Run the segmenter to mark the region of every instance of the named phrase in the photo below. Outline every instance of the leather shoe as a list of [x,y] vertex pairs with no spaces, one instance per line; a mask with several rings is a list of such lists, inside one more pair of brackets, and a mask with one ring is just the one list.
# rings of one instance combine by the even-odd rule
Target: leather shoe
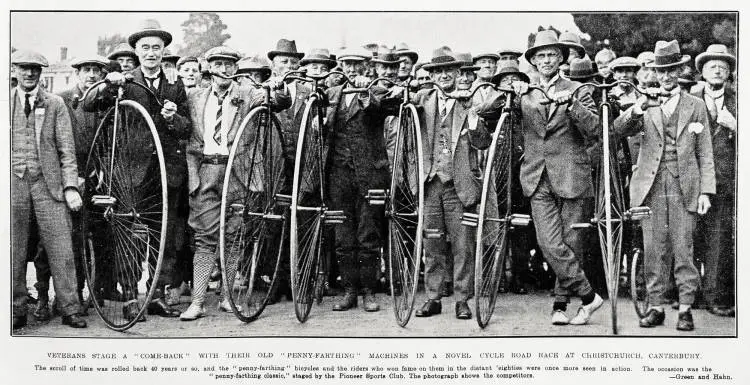
[[33,314],[37,321],[48,321],[51,317],[51,312],[49,306],[48,301],[40,296],[40,300],[38,300],[36,307]]
[[639,325],[641,327],[648,328],[663,324],[665,319],[665,315],[664,311],[661,311],[653,308],[649,309],[644,318],[640,318]]
[[729,307],[719,306],[712,306],[708,308],[708,312],[717,316],[724,317],[735,317],[735,313],[733,309]]
[[27,317],[28,316],[25,315],[21,316],[13,316],[13,329],[17,329],[23,327],[27,325]]
[[85,320],[81,319],[81,317],[77,314],[71,314],[73,315],[63,316],[62,319],[62,323],[63,325],[67,325],[73,328],[86,328],[87,324]]
[[552,324],[558,326],[567,325],[571,322],[570,321],[568,317],[564,311],[560,310],[554,310],[552,314]]
[[[136,318],[140,310],[137,302],[133,301],[134,302],[130,302],[123,306],[123,314],[124,318],[131,321]],[[137,322],[144,322],[146,319],[144,315],[141,315]]]
[[150,315],[156,315],[171,318],[180,316],[180,311],[176,310],[171,307],[165,302],[163,298],[159,298],[151,301],[147,308],[147,313]]
[[416,317],[429,317],[433,315],[440,314],[442,310],[442,306],[440,300],[428,300],[423,304],[423,306],[415,312]]
[[590,319],[594,312],[600,308],[603,304],[603,300],[599,294],[595,294],[593,301],[587,305],[583,305],[579,308],[578,312],[575,317],[570,320],[570,325],[584,325],[588,323]]
[[692,314],[689,309],[678,313],[678,320],[677,324],[676,329],[680,331],[690,331],[694,330],[694,324]]
[[463,319],[461,320],[471,319],[472,315],[471,311],[466,301],[457,301],[455,307],[455,311],[457,320],[458,319]]
[[335,311],[346,311],[353,308],[357,307],[357,295],[355,291],[346,290],[347,291],[343,298],[334,304],[332,310]]
[[365,293],[363,296],[363,300],[364,310],[367,312],[376,312],[380,310],[380,307],[378,303],[374,294],[370,293]]
[[205,310],[203,306],[199,306],[191,303],[191,304],[186,311],[179,315],[180,321],[191,321],[205,316]]

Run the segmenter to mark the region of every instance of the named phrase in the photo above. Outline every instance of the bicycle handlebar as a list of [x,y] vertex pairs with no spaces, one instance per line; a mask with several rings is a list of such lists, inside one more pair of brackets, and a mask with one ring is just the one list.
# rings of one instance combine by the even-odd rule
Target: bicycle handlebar
[[[159,106],[163,108],[164,106],[164,102],[160,100],[158,96],[148,87],[145,85],[135,81],[134,77],[129,74],[124,74],[125,83],[133,84],[139,87],[143,90],[147,92],[151,96],[152,96]],[[89,92],[103,84],[111,85],[112,83],[106,79],[104,79],[93,84],[87,89],[81,97],[80,100],[85,100]]]
[[[266,83],[260,83],[253,79],[250,74],[246,73],[242,73],[233,75],[226,75],[219,73],[215,72],[211,72],[211,76],[216,76],[223,79],[233,80],[241,78],[245,78],[251,81],[253,87],[270,89],[270,86]],[[285,82],[289,80],[301,79],[295,76],[297,71],[290,71],[282,77],[282,82]]]

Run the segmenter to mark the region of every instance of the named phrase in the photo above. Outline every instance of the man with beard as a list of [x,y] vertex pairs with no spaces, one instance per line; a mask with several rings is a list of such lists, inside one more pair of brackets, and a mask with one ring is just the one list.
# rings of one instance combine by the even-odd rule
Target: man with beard
[[[586,137],[597,136],[598,120],[596,107],[588,92],[578,95],[579,99],[573,99],[572,90],[579,84],[559,77],[559,66],[568,59],[569,47],[559,42],[556,33],[551,30],[537,32],[534,44],[523,55],[540,73],[540,85],[555,102],[551,104],[541,104],[547,99],[536,91],[529,91],[527,82],[513,82],[516,94],[521,96],[521,112],[525,152],[520,172],[520,179],[524,194],[531,199],[532,215],[538,242],[547,261],[557,276],[552,316],[552,324],[557,325],[575,324],[580,325],[587,324],[593,313],[603,305],[603,300],[592,288],[581,266],[581,258],[584,252],[585,235],[571,229],[571,224],[589,221],[591,213],[593,187],[590,160],[585,150]],[[566,315],[567,304],[571,295],[581,296],[582,304],[573,320]]]
[[[177,259],[175,242],[183,238],[176,236],[175,231],[181,228],[177,222],[185,220],[179,214],[186,178],[186,165],[184,152],[180,147],[179,139],[184,138],[189,132],[190,124],[187,107],[187,97],[183,83],[178,79],[173,82],[168,79],[161,66],[164,49],[172,42],[172,35],[161,28],[157,20],[147,19],[142,22],[141,29],[128,37],[128,42],[139,58],[140,66],[130,72],[134,81],[148,87],[160,100],[164,100],[163,108],[153,96],[135,85],[127,83],[123,73],[113,72],[106,76],[107,83],[91,90],[84,102],[84,109],[88,111],[105,110],[114,104],[118,87],[122,86],[125,90],[124,97],[137,102],[145,108],[155,124],[163,150],[167,180],[168,207],[166,241],[162,263],[162,273],[159,278],[159,282],[151,282],[150,276],[148,284],[157,284],[151,303],[148,304],[147,313],[164,317],[177,317],[181,313],[167,304],[164,299],[164,286],[177,287],[181,284],[175,277],[174,267]],[[136,300],[137,288],[132,281],[138,278],[128,277],[130,282],[123,287],[125,297],[131,300],[123,308],[124,318],[132,320],[139,312]],[[155,188],[154,175],[147,174],[137,187],[139,193],[149,197],[151,190]],[[155,156],[149,159],[137,159],[145,169],[152,169],[157,160]],[[122,272],[127,276],[133,272]],[[138,320],[143,321],[145,316]]]
[[736,169],[737,93],[726,84],[736,69],[736,58],[729,53],[726,46],[719,44],[712,44],[702,53],[697,56],[695,62],[697,70],[702,74],[704,82],[694,87],[691,93],[705,101],[708,110],[713,149],[716,183],[716,194],[713,207],[699,223],[698,232],[706,239],[700,245],[698,253],[704,255],[706,271],[702,294],[710,312],[717,316],[733,317],[735,313],[734,301],[735,253],[735,241],[734,237]]
[[694,329],[691,308],[701,279],[693,260],[693,236],[697,215],[705,215],[711,206],[709,196],[716,193],[713,152],[708,115],[704,101],[682,91],[677,80],[682,66],[690,60],[690,56],[681,54],[678,41],[657,41],[654,52],[656,60],[648,66],[655,67],[660,88],[649,93],[669,93],[659,99],[641,96],[633,106],[621,114],[614,122],[614,131],[621,135],[631,135],[641,132],[641,153],[630,184],[630,202],[632,206],[648,206],[653,215],[640,221],[644,237],[646,283],[650,307],[638,324],[642,327],[653,327],[663,324],[665,317],[664,308],[670,276],[673,272],[679,295],[677,330],[690,331]]
[[[347,220],[335,228],[335,253],[345,292],[345,296],[334,304],[333,311],[345,311],[357,306],[357,300],[360,288],[363,292],[364,311],[377,312],[380,308],[375,295],[380,254],[383,245],[382,234],[383,209],[369,205],[365,197],[369,189],[384,189],[388,184],[388,159],[382,130],[385,114],[380,105],[381,99],[387,91],[380,87],[373,87],[365,93],[344,95],[343,90],[351,85],[331,87],[325,91],[330,104],[327,113],[326,122],[329,134],[328,171],[331,207],[338,210],[343,210]],[[372,56],[367,51],[345,50],[338,57],[342,70],[354,87],[366,87],[371,80],[365,76],[366,61]]]
[[117,61],[120,65],[121,69],[121,72],[128,72],[133,70],[139,65],[139,61],[138,57],[128,43],[122,43],[117,45],[113,51],[113,52],[108,55],[108,59]]

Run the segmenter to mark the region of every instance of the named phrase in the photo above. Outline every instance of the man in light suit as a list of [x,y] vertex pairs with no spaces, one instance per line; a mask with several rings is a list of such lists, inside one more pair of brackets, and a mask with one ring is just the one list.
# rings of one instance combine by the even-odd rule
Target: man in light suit
[[78,174],[75,156],[75,144],[69,114],[61,97],[43,91],[39,85],[42,68],[49,66],[46,58],[35,52],[19,49],[11,57],[19,85],[11,91],[11,131],[12,135],[11,176],[12,229],[13,325],[14,330],[27,324],[26,305],[27,296],[26,281],[27,251],[30,220],[36,219],[41,242],[48,255],[56,294],[62,314],[62,324],[76,328],[86,328],[86,322],[79,317],[80,305],[76,293],[74,253],[71,238],[71,222],[68,210],[77,211],[82,207],[82,202],[78,189]]
[[698,224],[699,232],[705,238],[696,254],[704,256],[706,271],[703,289],[703,298],[707,303],[709,312],[719,316],[734,316],[735,240],[735,203],[736,171],[737,93],[727,84],[736,67],[736,58],[729,53],[726,46],[719,44],[713,44],[696,57],[696,67],[702,75],[704,82],[693,87],[691,94],[705,101],[708,110],[713,148],[716,183],[716,197],[713,201],[713,207]]
[[[467,302],[473,295],[474,263],[474,233],[460,222],[464,211],[475,211],[481,195],[481,184],[470,168],[471,153],[489,147],[491,138],[484,126],[478,122],[478,116],[471,109],[470,90],[457,91],[456,86],[461,67],[465,67],[471,63],[456,60],[452,52],[442,47],[434,51],[430,62],[423,67],[430,72],[432,80],[447,92],[467,98],[463,100],[449,99],[436,89],[420,90],[411,101],[418,106],[424,156],[423,162],[426,178],[424,182],[425,194],[424,214],[425,228],[438,230],[446,235],[436,239],[425,239],[425,286],[428,299],[414,314],[418,317],[428,317],[442,313],[441,292],[447,274],[452,274],[456,299],[455,316],[459,319],[470,319],[472,315]],[[449,271],[446,262],[450,253],[453,257],[453,268]],[[450,237],[450,248],[446,238]]]
[[673,273],[679,294],[678,330],[689,331],[695,329],[690,309],[694,301],[700,278],[693,261],[693,235],[696,224],[696,214],[704,215],[710,207],[709,195],[716,193],[714,164],[710,127],[705,102],[679,89],[678,79],[682,66],[690,60],[689,55],[681,55],[678,41],[657,41],[654,51],[655,61],[649,65],[655,68],[661,91],[670,94],[659,99],[642,97],[630,108],[622,113],[614,122],[614,129],[618,134],[627,135],[643,132],[638,160],[630,185],[631,206],[649,206],[653,214],[642,222],[644,240],[647,288],[650,307],[639,323],[641,327],[652,327],[663,324],[665,317],[663,307],[671,273]]
[[[210,276],[218,251],[221,196],[228,157],[243,119],[256,106],[264,101],[264,91],[240,85],[232,80],[212,75],[212,87],[192,90],[188,99],[189,115],[193,125],[187,148],[188,185],[190,212],[188,223],[195,232],[195,253],[193,263],[193,275],[194,283],[191,304],[179,317],[184,321],[195,320],[205,315],[204,302]],[[219,46],[208,50],[205,55],[211,72],[225,76],[233,76],[238,68],[239,53],[227,47]],[[227,295],[237,271],[238,256],[229,254],[225,274],[230,279],[227,286],[223,287],[222,297],[218,306],[219,311],[232,312]],[[289,104],[288,96],[274,92],[270,102],[278,108],[286,108]],[[252,186],[243,186],[242,176],[237,176],[237,180],[230,187],[230,194]],[[236,228],[235,224],[229,223],[227,229]],[[251,159],[251,157],[241,156],[237,159]]]
[[[520,181],[524,194],[530,197],[533,221],[535,225],[538,242],[546,259],[557,276],[552,316],[552,324],[557,325],[583,325],[588,323],[592,314],[603,304],[603,300],[592,288],[581,266],[581,258],[584,252],[585,235],[571,228],[571,224],[589,221],[593,192],[591,165],[585,146],[588,138],[597,136],[599,127],[596,107],[589,93],[578,94],[579,99],[574,99],[571,93],[578,83],[559,77],[559,66],[566,61],[570,48],[558,41],[556,33],[550,29],[537,33],[534,45],[524,53],[525,58],[538,70],[542,87],[556,102],[551,104],[542,104],[546,99],[539,91],[528,91],[528,83],[514,81],[513,86],[517,95],[521,95],[521,110],[525,152],[520,171]],[[571,295],[581,296],[582,305],[573,319],[569,319],[565,312]]]

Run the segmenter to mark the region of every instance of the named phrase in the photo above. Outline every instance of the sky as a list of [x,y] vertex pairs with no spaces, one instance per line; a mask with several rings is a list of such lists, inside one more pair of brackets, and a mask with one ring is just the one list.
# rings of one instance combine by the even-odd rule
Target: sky
[[[273,48],[279,38],[296,39],[298,49],[304,51],[314,48],[328,48],[333,51],[344,45],[352,46],[375,42],[392,46],[399,42],[405,42],[420,53],[420,61],[428,60],[433,49],[446,44],[457,52],[479,53],[486,51],[496,51],[507,46],[522,51],[526,48],[528,34],[536,31],[538,26],[553,26],[562,31],[580,32],[569,13],[389,13],[384,12],[366,13],[302,13],[298,12],[278,13],[219,13],[221,19],[229,28],[225,31],[233,36],[225,44],[248,55],[258,53],[264,54]],[[42,53],[53,63],[59,59],[60,46],[68,47],[68,58],[95,53],[97,37],[119,33],[126,36],[137,29],[140,21],[146,18],[156,18],[163,27],[173,34],[175,42],[182,42],[183,34],[180,24],[188,18],[188,13],[120,13],[32,12],[34,13],[11,13],[11,43],[13,47],[32,49]]]

